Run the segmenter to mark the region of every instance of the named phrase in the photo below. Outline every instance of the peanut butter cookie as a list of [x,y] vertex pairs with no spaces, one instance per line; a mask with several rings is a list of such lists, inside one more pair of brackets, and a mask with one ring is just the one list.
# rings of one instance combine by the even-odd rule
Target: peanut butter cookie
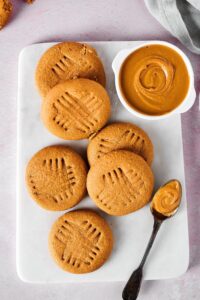
[[141,208],[149,201],[153,190],[154,180],[153,174],[148,164],[144,160],[144,159],[130,151],[118,150],[106,154],[96,161],[96,162],[91,168],[88,174],[87,181],[87,187],[89,195],[99,208],[111,215],[125,215]]
[[105,86],[106,82],[105,74],[103,66],[101,61],[97,54],[96,50],[89,45],[73,42],[63,42],[56,45],[50,48],[44,53],[39,62],[36,71],[36,83],[42,97],[46,96],[49,91],[56,85],[61,82],[71,79],[82,78],[87,78],[96,81]]
[[77,204],[83,197],[86,191],[86,181],[87,171],[85,163],[81,157],[75,151],[68,147],[62,146],[49,146],[41,150],[34,155],[29,162],[26,171],[26,181],[28,190],[32,198],[42,207],[48,210],[65,210]]
[[94,164],[98,158],[100,158],[105,154],[114,150],[127,150],[132,151],[137,154],[143,157],[149,165],[152,163],[153,157],[153,145],[150,139],[146,133],[142,129],[131,123],[126,123],[118,122],[107,126],[100,131],[95,137],[90,140],[87,151],[88,159],[90,165]]
[[11,15],[12,11],[12,3],[8,0],[0,0],[0,30],[5,26],[9,19]]
[[110,115],[110,102],[109,97],[105,89],[97,82],[87,79],[75,79],[73,80],[69,80],[63,83],[57,84],[48,94],[42,104],[42,114],[41,114],[43,122],[46,127],[50,132],[59,137],[68,140],[75,140],[87,138],[102,128],[106,123]]
[[94,271],[104,264],[112,250],[113,242],[113,238],[111,230],[105,220],[96,213],[90,210],[77,210],[65,214],[56,221],[52,227],[49,237],[49,247],[52,256],[58,265],[64,270],[73,273],[86,273]]

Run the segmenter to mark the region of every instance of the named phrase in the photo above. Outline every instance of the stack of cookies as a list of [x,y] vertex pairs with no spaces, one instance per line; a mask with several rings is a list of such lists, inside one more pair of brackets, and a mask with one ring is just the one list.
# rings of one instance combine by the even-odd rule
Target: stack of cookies
[[90,170],[87,177],[87,189],[90,196],[100,209],[111,215],[125,215],[135,211],[146,205],[150,198],[153,190],[154,178],[150,166],[153,159],[153,146],[147,134],[141,128],[129,123],[114,123],[101,130],[89,143],[87,151],[88,156],[88,160],[91,166]]
[[[150,167],[153,159],[153,146],[149,137],[142,129],[130,123],[116,122],[105,127],[110,115],[110,99],[105,88],[106,80],[103,65],[95,50],[88,45],[72,42],[66,42],[55,45],[45,52],[38,64],[36,72],[36,81],[38,89],[42,97],[41,117],[44,125],[51,133],[62,139],[71,140],[89,139],[87,154],[90,168],[88,173],[88,166],[81,156],[70,147],[57,145],[44,148],[35,154],[28,164],[26,172],[26,181],[29,193],[34,200],[43,208],[54,211],[66,210],[73,207],[83,199],[87,192],[99,209],[111,215],[118,216],[129,214],[143,207],[150,199],[153,190],[154,178]],[[112,250],[113,240],[111,229],[104,219],[91,210],[77,210],[66,213],[57,220],[51,230],[49,238],[49,246],[52,256],[61,268],[67,271],[75,273],[84,273],[94,271],[106,261]]]
[[38,64],[36,72],[36,82],[40,93],[43,99],[42,106],[42,120],[47,129],[53,134],[61,138],[68,140],[76,140],[88,138],[100,130],[105,125],[109,118],[110,114],[110,102],[109,97],[105,89],[106,79],[104,69],[102,63],[95,50],[90,46],[83,44],[71,42],[65,42],[54,46],[44,53]]

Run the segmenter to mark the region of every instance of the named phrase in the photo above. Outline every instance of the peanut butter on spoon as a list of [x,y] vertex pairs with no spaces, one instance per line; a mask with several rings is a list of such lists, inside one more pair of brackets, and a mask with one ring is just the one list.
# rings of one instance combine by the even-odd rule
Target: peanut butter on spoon
[[180,182],[177,180],[172,180],[168,182],[158,190],[154,196],[150,206],[151,208],[152,213],[154,214],[158,213],[158,217],[163,218],[161,219],[165,218],[170,217],[175,214],[181,202],[182,190]]

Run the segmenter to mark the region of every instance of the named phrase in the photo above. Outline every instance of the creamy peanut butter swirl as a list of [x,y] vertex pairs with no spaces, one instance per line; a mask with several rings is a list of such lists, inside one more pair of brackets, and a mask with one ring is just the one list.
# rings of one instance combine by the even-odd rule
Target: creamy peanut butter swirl
[[181,185],[179,181],[177,180],[172,180],[158,190],[154,196],[151,205],[151,210],[159,213],[167,217],[169,217],[173,215],[176,211],[180,204],[182,192],[181,189]]
[[137,93],[140,97],[140,101],[143,101],[147,107],[150,107],[157,110],[161,109],[161,105],[166,99],[167,94],[172,87],[174,78],[175,70],[173,64],[169,61],[163,57],[157,56],[152,56],[145,57],[145,58],[138,62],[138,69],[133,79],[133,85],[135,88]]
[[147,45],[134,51],[127,57],[122,65],[120,72],[120,88],[124,99],[131,107],[137,111],[147,115],[161,115],[169,113],[178,107],[185,98],[188,92],[190,81],[188,70],[183,58],[178,52],[171,48],[163,45],[155,44]]

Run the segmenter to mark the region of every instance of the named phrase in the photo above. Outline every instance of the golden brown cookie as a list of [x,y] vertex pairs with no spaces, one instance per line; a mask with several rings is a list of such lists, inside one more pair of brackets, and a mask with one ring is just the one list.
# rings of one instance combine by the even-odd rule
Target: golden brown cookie
[[126,123],[118,122],[107,126],[100,131],[95,137],[90,140],[87,151],[88,159],[90,165],[94,164],[98,158],[100,158],[105,154],[114,150],[127,150],[132,151],[137,154],[141,156],[145,159],[149,165],[152,163],[153,157],[153,145],[150,139],[146,133],[142,129],[131,123]]
[[12,3],[8,0],[0,0],[0,30],[5,26],[9,19],[11,15],[12,11]]
[[79,154],[70,148],[63,146],[50,146],[42,149],[33,156],[29,162],[26,171],[26,181],[28,190],[32,198],[42,207],[48,210],[64,210],[72,207],[78,203],[83,197],[86,191],[86,183],[87,169],[85,163]]
[[153,190],[154,180],[153,174],[148,164],[144,160],[144,159],[130,151],[118,150],[106,154],[93,165],[92,166],[88,174],[87,181],[87,187],[89,195],[99,208],[111,215],[125,215],[141,208],[149,201]]
[[46,127],[50,132],[59,137],[68,140],[75,140],[87,138],[102,128],[106,123],[110,115],[110,102],[109,97],[105,89],[97,82],[87,79],[75,79],[73,80],[69,80],[63,83],[57,84],[48,94],[42,104],[42,114],[41,114],[43,122]]
[[57,220],[52,227],[49,237],[49,246],[52,257],[63,270],[73,273],[86,273],[94,271],[104,264],[112,251],[113,243],[112,231],[104,219],[94,212],[90,210],[77,210],[65,214],[58,219]]
[[44,97],[53,87],[59,83],[70,79],[83,78],[87,78],[96,81],[105,86],[106,82],[105,74],[103,66],[100,59],[97,54],[96,50],[89,45],[73,42],[63,42],[56,45],[50,48],[44,53],[39,62],[36,71],[36,82],[41,95]]

